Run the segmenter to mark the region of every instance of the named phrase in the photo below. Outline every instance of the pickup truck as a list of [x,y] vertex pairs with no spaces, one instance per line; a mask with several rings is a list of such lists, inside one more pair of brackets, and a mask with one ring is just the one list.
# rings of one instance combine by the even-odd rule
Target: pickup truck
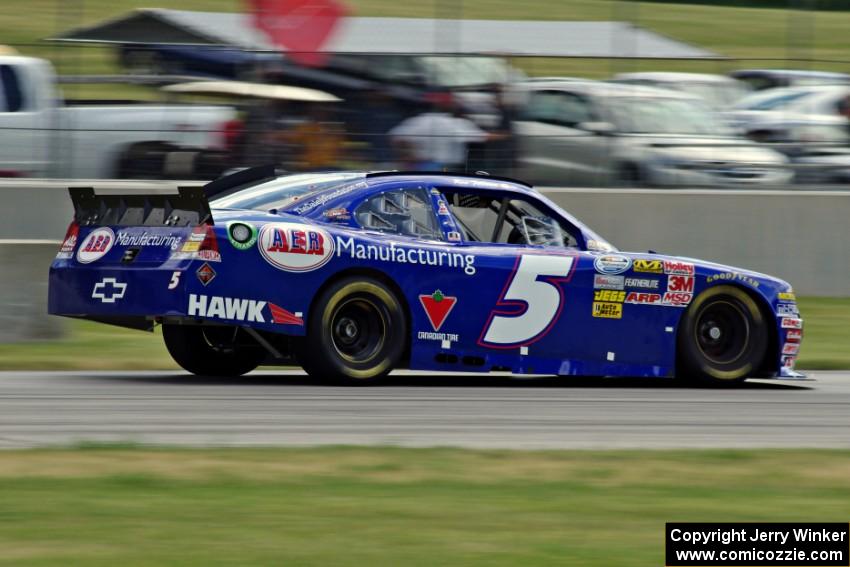
[[[118,178],[137,177],[191,177],[195,170],[198,155],[225,150],[227,125],[236,118],[235,109],[225,106],[171,105],[140,103],[66,105],[62,103],[52,65],[44,59],[11,55],[0,58],[0,177]],[[139,169],[137,163],[153,157],[156,165],[148,167],[142,175],[134,175]]]

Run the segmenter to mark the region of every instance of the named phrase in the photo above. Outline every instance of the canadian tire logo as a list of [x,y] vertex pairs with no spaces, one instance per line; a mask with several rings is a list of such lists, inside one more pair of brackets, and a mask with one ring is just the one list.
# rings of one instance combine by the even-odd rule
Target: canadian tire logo
[[278,223],[271,223],[263,226],[259,235],[259,249],[261,254],[266,261],[277,269],[290,272],[304,272],[314,270],[324,265],[331,259],[334,249],[334,241],[330,234],[322,228],[304,224]]
[[433,294],[427,295],[428,294],[419,295],[420,302],[432,327],[435,332],[439,331],[441,327],[457,302],[457,298],[452,296],[444,296],[440,290],[436,290]]

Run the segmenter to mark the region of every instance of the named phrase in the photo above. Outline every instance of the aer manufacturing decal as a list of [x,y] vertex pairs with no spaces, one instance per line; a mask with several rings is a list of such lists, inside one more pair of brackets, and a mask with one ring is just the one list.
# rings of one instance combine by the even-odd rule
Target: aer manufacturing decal
[[77,252],[77,260],[81,263],[91,263],[101,258],[109,252],[115,243],[115,237],[114,233],[110,228],[102,227],[91,232],[82,242]]
[[259,236],[259,249],[264,259],[278,269],[290,272],[304,272],[314,270],[324,265],[331,259],[334,249],[334,241],[328,232],[321,228],[305,224],[271,223],[263,226]]

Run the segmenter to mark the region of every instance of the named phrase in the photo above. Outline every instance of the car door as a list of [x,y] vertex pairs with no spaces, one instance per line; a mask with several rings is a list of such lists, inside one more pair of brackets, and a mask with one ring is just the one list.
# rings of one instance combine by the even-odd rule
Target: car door
[[592,260],[587,252],[580,232],[531,196],[502,192],[480,192],[443,189],[443,197],[461,240],[454,245],[475,257],[476,283],[474,293],[466,299],[469,329],[477,338],[474,346],[492,363],[497,360],[513,368],[521,367],[525,356],[533,353],[540,372],[544,370],[543,359],[553,366],[545,371],[558,373],[560,361],[574,349],[575,341],[564,340],[565,334],[571,334],[575,328],[573,318],[586,311],[578,306],[591,304],[592,275],[576,276],[592,268]]

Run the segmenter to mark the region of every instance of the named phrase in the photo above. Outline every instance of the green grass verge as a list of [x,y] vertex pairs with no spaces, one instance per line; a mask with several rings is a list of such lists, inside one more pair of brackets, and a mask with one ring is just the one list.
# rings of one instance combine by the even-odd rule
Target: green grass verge
[[[69,320],[67,337],[58,340],[5,344],[0,344],[0,370],[121,370],[176,369],[163,344],[161,335],[158,331],[152,334],[83,321]],[[798,367],[804,369],[850,369],[850,298],[800,298],[799,303],[805,322],[805,336]]]
[[338,447],[311,449],[233,449],[229,450],[107,449],[13,451],[0,453],[0,565],[23,567],[66,565],[91,566],[360,565],[612,566],[663,565],[663,525],[669,521],[846,521],[850,513],[850,453],[846,451],[756,451],[530,452]]

